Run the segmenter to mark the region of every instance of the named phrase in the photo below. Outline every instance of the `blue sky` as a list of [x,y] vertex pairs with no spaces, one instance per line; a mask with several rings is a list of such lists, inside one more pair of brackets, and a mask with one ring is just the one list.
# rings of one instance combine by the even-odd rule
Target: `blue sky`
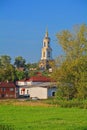
[[62,54],[63,52],[60,45],[56,43],[56,33],[61,31],[62,30],[67,29],[71,30],[74,25],[79,24],[87,23],[87,0],[0,0],[0,55],[6,55],[4,54],[11,56],[13,62],[15,57],[20,56],[21,56],[26,59],[27,62],[37,62],[39,61],[41,57],[41,53],[42,43],[46,30],[46,28],[48,28],[49,36],[51,39],[51,46],[53,50],[53,58],[57,57],[57,56]]

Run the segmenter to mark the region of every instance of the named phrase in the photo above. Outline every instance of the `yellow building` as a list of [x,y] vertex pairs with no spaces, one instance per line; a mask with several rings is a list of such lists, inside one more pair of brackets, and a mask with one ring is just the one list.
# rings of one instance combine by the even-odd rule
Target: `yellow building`
[[43,69],[49,69],[50,65],[49,67],[49,61],[52,61],[52,48],[50,46],[50,39],[48,35],[48,31],[47,30],[45,36],[43,40],[43,45],[41,55],[41,59],[39,65],[40,68]]

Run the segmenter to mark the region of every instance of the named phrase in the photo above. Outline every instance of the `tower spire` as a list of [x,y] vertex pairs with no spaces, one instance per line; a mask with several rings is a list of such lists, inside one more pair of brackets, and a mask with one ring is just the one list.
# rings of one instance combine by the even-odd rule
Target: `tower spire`
[[46,32],[45,37],[48,37],[48,29],[46,27]]

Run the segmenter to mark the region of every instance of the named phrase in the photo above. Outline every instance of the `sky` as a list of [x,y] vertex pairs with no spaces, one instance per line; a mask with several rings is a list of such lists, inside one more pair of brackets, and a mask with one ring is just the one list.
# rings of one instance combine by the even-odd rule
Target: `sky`
[[0,56],[3,55],[9,55],[11,58],[13,63],[14,61],[16,56],[21,56],[25,59],[27,63],[33,63],[38,62],[41,58],[41,51],[42,47],[43,39],[45,35],[46,29],[48,29],[49,37],[51,38],[51,42],[50,44],[53,51],[52,52],[53,59],[57,57],[58,56],[63,54],[63,51],[60,45],[57,41],[56,34],[63,30],[67,29],[70,30],[76,25],[87,24],[87,0],[0,0]]

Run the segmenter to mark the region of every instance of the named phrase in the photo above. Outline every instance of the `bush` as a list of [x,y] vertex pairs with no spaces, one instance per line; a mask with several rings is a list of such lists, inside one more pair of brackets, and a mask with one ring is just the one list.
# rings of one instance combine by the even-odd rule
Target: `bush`
[[52,104],[56,106],[68,108],[76,107],[81,108],[87,109],[87,100],[71,99],[73,100],[58,99],[54,98],[56,99],[52,99],[48,100],[47,101],[48,104]]

